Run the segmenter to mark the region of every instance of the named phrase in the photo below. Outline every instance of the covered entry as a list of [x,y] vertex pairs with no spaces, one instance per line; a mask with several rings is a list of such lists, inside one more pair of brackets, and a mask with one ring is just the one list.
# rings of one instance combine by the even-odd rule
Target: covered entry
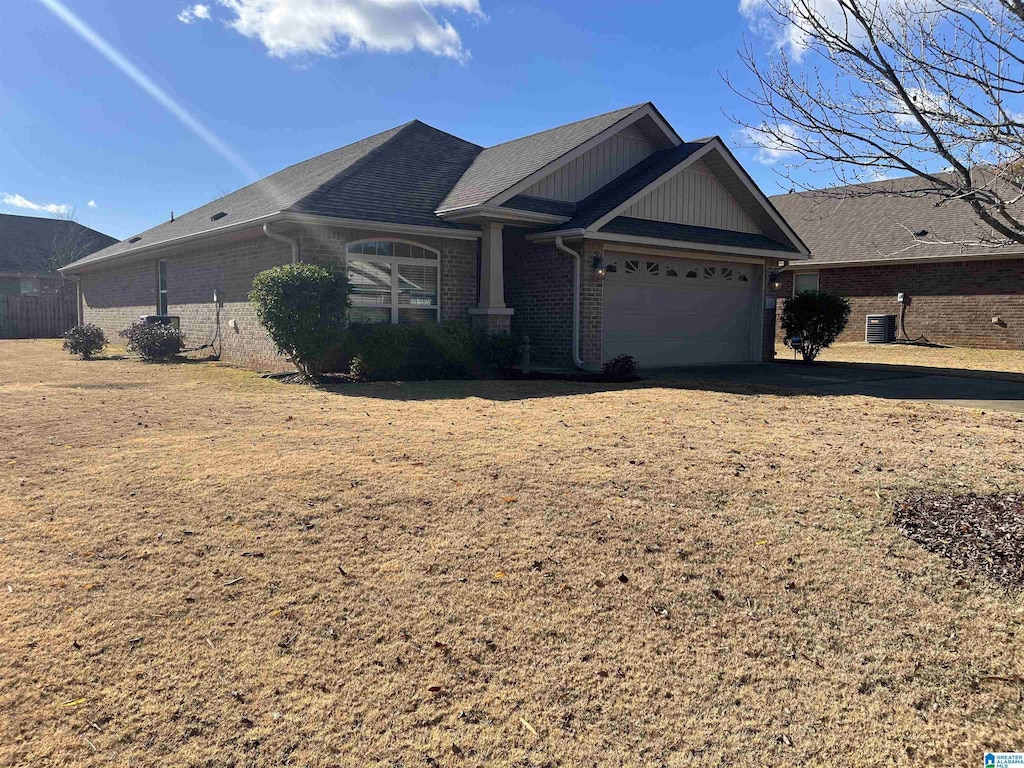
[[641,366],[650,368],[708,363],[742,362],[760,359],[760,315],[754,310],[759,307],[761,267],[752,263],[728,262],[609,252],[606,257],[603,316],[603,359],[608,360],[620,354],[631,354]]

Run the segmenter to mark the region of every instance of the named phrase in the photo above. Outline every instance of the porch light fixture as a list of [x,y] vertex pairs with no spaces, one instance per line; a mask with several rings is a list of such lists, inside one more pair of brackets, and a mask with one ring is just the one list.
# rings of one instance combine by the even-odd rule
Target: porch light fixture
[[592,264],[593,267],[596,271],[598,277],[603,278],[606,273],[603,257],[598,255],[593,257]]
[[780,273],[776,271],[769,272],[768,278],[772,286],[773,290],[777,291],[781,289],[781,282]]

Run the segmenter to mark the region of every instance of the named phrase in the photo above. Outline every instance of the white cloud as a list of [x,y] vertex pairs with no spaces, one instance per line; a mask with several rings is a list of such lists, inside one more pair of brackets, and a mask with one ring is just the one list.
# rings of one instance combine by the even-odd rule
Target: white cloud
[[94,200],[90,199],[87,204],[88,207],[93,208],[97,208],[97,204]]
[[65,214],[71,212],[71,207],[64,204],[57,204],[53,203],[41,204],[30,201],[19,194],[9,194],[5,193],[2,197],[2,204],[21,209],[54,214]]
[[217,0],[235,15],[229,25],[246,37],[260,40],[271,56],[281,58],[305,54],[331,56],[346,50],[361,50],[389,53],[405,53],[415,49],[464,62],[471,56],[464,47],[460,34],[448,20],[434,15],[433,9],[463,12],[484,19],[479,0]]
[[187,7],[180,12],[177,17],[179,21],[185,24],[191,24],[198,19],[201,20],[207,20],[211,19],[210,6],[203,4],[197,4]]
[[771,126],[764,123],[756,127],[751,126],[743,129],[742,134],[743,140],[757,147],[758,151],[754,159],[765,165],[773,165],[777,163],[791,161],[798,159],[799,155],[792,147],[799,142],[800,134],[796,127],[786,124]]

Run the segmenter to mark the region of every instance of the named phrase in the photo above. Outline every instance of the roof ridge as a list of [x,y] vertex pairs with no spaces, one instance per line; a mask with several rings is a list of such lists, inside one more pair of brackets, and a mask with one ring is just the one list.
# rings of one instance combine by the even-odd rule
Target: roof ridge
[[612,110],[554,126],[549,128],[492,145],[484,149],[492,149],[527,139],[542,135],[542,134],[576,125],[620,112],[627,112],[631,113],[645,106],[652,104],[650,101],[634,105]]

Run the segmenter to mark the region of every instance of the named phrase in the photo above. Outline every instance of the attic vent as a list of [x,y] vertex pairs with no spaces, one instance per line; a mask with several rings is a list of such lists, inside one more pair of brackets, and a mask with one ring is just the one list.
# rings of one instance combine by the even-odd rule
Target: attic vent
[[915,237],[923,237],[928,235],[929,234],[928,230],[924,229],[919,229],[913,233]]
[[217,221],[229,215],[225,212],[219,212],[211,216],[211,221]]
[[137,242],[141,241],[141,237],[136,236],[130,239],[129,242],[131,244],[137,243]]

